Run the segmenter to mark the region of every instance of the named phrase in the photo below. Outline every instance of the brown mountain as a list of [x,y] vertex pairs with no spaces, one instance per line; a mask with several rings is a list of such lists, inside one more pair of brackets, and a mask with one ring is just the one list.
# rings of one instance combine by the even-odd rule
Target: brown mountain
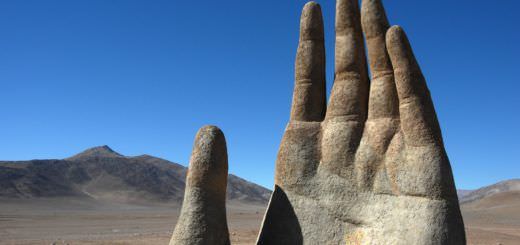
[[477,201],[500,193],[509,192],[520,191],[520,179],[514,179],[499,182],[498,183],[475,190],[470,191],[466,190],[459,190],[459,197],[461,203],[467,203]]
[[468,239],[468,244],[520,244],[520,179],[514,179],[501,182],[475,190],[465,194],[460,199],[462,212],[467,231]]
[[465,196],[472,192],[474,190],[458,189],[457,188],[457,194],[460,201],[464,196]]
[[[127,202],[171,202],[180,203],[183,196],[187,167],[159,158],[147,155],[132,157],[122,155],[114,151],[109,146],[101,146],[89,149],[69,158],[56,160],[4,161],[0,161],[0,197],[7,198],[25,198],[74,197],[92,198],[97,200]],[[270,195],[270,190],[230,174],[228,181],[228,200],[253,203],[266,204]]]

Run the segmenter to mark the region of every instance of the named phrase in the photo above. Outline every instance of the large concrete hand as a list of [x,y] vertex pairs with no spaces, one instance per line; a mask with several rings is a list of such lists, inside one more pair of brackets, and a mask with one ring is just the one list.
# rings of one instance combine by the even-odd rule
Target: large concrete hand
[[[363,0],[361,11],[358,6],[358,0],[338,0],[336,14],[335,80],[327,107],[325,91],[325,56],[322,15],[319,4],[310,2],[304,8],[301,20],[300,37],[296,60],[296,74],[291,116],[280,147],[276,164],[275,187],[258,240],[260,244],[465,244],[465,233],[449,161],[444,148],[439,126],[427,86],[403,29],[397,26],[390,28],[381,2],[377,0]],[[362,29],[365,33],[372,78],[369,84]]]
[[226,142],[223,133],[217,127],[211,126],[207,126],[200,129],[196,136],[187,176],[185,192],[180,216],[169,245],[226,245],[230,244],[226,216],[225,204],[228,169],[228,164]]

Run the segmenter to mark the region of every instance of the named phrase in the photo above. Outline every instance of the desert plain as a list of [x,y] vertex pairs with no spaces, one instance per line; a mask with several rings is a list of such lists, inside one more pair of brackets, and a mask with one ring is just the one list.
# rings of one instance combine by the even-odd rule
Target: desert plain
[[[0,244],[132,244],[168,244],[171,235],[178,215],[180,207],[176,204],[129,204],[107,203],[86,199],[62,198],[51,198],[38,200],[4,199],[0,200]],[[474,202],[462,205],[463,214],[467,232],[468,244],[514,245],[520,243],[520,192],[504,192]],[[254,244],[266,206],[257,204],[246,204],[237,202],[228,204],[228,220],[232,244]]]
[[[0,244],[152,244],[168,244],[171,235],[179,213],[179,207],[174,204],[163,204],[151,205],[102,203],[90,200],[78,199],[44,199],[27,201],[13,200],[0,200]],[[231,203],[229,207],[228,215],[230,234],[233,244],[254,244],[264,211],[266,206],[237,204]]]

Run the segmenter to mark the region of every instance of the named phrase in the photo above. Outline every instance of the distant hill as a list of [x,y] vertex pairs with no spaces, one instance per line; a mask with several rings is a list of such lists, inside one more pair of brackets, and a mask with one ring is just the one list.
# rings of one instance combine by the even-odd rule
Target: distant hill
[[458,189],[457,192],[457,194],[460,201],[464,196],[465,196],[472,192],[473,190]]
[[[183,197],[187,167],[159,158],[147,155],[128,157],[118,153],[107,146],[101,146],[86,150],[69,158],[57,160],[0,161],[0,197],[7,198],[38,198],[61,197],[83,197],[106,201],[129,202],[173,202],[180,203]],[[267,204],[271,192],[267,189],[233,175],[229,175],[228,182],[228,200],[242,202]]]
[[513,179],[504,181],[472,191],[462,190],[458,190],[459,198],[460,203],[467,203],[477,201],[500,193],[520,191],[520,179]]
[[472,191],[464,195],[460,199],[462,212],[466,226],[468,240],[468,244],[520,244],[520,179],[514,179],[501,182]]

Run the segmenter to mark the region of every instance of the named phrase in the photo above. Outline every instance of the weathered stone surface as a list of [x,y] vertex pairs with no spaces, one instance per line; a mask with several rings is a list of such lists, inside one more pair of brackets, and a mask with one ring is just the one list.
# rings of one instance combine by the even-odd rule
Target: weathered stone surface
[[[258,244],[465,244],[465,233],[449,161],[443,145],[440,129],[427,86],[403,29],[397,26],[389,28],[381,0],[363,0],[360,11],[357,0],[337,0],[336,16],[335,79],[327,109],[323,103],[326,97],[325,93],[323,37],[323,24],[319,5],[310,1],[304,8],[301,21],[301,33],[296,65],[296,78],[291,119],[287,126],[278,154],[275,177],[275,187],[258,240]],[[366,38],[368,58],[372,76],[369,82],[363,37],[363,32]]]
[[228,166],[226,143],[223,133],[217,127],[211,126],[207,126],[200,129],[196,136],[187,177],[185,193],[180,216],[169,245],[225,245],[230,243],[226,217],[225,203]]

